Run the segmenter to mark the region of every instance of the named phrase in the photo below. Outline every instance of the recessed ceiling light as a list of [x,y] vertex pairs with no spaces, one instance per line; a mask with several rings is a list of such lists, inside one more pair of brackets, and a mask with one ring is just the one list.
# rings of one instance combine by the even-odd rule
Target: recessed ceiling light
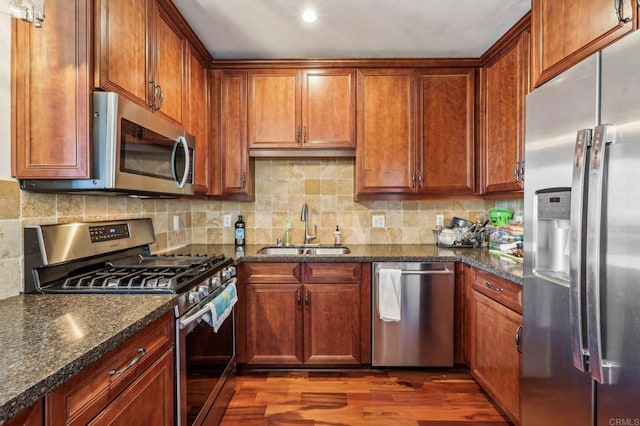
[[310,9],[308,9],[304,11],[302,15],[302,19],[306,22],[311,23],[316,21],[317,19],[317,14],[314,10]]

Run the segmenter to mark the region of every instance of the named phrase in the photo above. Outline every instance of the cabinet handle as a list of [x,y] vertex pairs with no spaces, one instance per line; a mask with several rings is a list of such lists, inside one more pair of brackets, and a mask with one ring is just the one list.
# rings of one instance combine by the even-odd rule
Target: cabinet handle
[[309,291],[307,290],[305,290],[305,310],[309,310],[310,308],[310,298]]
[[524,184],[525,178],[524,180],[525,168],[525,162],[524,160],[520,162],[519,177],[519,183]]
[[297,144],[300,144],[301,142],[301,127],[299,126],[297,127],[296,136],[296,140]]
[[617,17],[619,21],[620,22],[624,24],[625,24],[631,21],[631,18],[629,17],[624,18],[622,15],[622,0],[614,0],[614,5],[616,12]]
[[306,144],[307,142],[307,126],[305,125],[303,129],[303,143]]
[[415,189],[416,183],[416,172],[414,169],[411,173],[411,185],[412,189]]
[[162,108],[164,100],[164,92],[161,86],[158,86],[160,90],[159,99],[159,103],[158,110]]
[[520,163],[519,161],[515,163],[513,171],[513,177],[515,182],[520,183],[519,179],[519,175]]
[[127,365],[119,370],[113,369],[108,372],[108,375],[111,376],[115,375],[120,374],[128,370],[138,363],[145,355],[146,354],[146,350],[142,347],[138,349],[138,355]]
[[485,282],[485,286],[490,289],[497,292],[502,293],[504,292],[504,288],[497,287],[492,284],[489,282]]
[[242,189],[246,189],[246,173],[244,172],[242,172],[241,177],[241,185]]
[[148,81],[148,83],[151,87],[152,93],[152,103],[147,105],[155,110],[156,94],[156,86],[154,81],[152,80],[150,81]]
[[520,347],[521,339],[521,332],[523,327],[521,325],[517,327],[515,335],[515,342],[516,348],[519,353],[522,353],[522,351]]
[[299,288],[296,293],[296,298],[297,306],[298,310],[302,310],[302,300],[301,291]]

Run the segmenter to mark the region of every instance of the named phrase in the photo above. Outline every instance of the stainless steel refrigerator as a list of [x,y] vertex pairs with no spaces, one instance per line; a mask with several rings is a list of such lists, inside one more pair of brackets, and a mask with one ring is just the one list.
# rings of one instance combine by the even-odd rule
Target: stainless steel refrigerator
[[523,426],[584,425],[640,425],[640,31],[598,52],[532,92],[526,99],[525,162],[525,247],[523,304],[523,346],[521,396],[521,413]]

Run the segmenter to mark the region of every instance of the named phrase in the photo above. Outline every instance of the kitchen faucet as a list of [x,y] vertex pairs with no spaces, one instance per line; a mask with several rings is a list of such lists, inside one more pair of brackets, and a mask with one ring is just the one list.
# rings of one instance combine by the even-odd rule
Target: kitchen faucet
[[309,224],[308,226],[309,216],[308,207],[307,203],[303,203],[300,220],[305,223],[304,231],[305,235],[304,240],[304,245],[309,244],[313,240],[317,238],[317,225],[314,225],[314,235],[309,234]]

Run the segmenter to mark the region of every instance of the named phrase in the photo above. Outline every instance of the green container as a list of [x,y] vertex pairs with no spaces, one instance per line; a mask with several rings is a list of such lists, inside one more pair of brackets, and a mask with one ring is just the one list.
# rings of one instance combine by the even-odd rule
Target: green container
[[514,212],[510,209],[498,208],[493,208],[489,210],[489,212],[492,226],[499,226],[504,225],[508,223],[512,220]]

